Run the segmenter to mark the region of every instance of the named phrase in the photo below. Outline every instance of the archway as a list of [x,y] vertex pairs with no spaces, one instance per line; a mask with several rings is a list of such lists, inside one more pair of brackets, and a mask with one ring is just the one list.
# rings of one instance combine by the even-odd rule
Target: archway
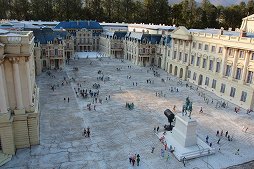
[[198,85],[202,85],[203,81],[203,75],[200,74],[199,77],[198,81]]
[[169,69],[169,73],[172,74],[172,68],[173,70],[172,65],[173,64],[170,64]]
[[177,68],[178,70],[177,66],[175,66],[174,71],[174,76],[177,76]]
[[180,72],[179,78],[182,78],[183,76],[183,67],[182,69],[181,67]]

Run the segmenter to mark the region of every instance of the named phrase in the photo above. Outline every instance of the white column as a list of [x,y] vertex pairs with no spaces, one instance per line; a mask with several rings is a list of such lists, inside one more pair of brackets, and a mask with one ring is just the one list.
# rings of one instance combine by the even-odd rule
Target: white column
[[234,58],[232,68],[231,78],[234,79],[236,74],[237,66],[238,53],[238,49],[235,49]]
[[25,62],[26,66],[26,70],[27,78],[28,82],[27,80],[28,88],[28,92],[29,106],[33,105],[32,104],[32,89],[31,84],[32,83],[31,80],[30,70],[31,72],[29,62],[29,58],[26,58]]
[[1,95],[0,100],[0,113],[7,113],[7,104],[6,100],[4,87],[5,79],[4,80],[3,75],[4,71],[3,73],[2,68],[3,66],[1,62],[0,65],[0,97]]
[[16,97],[17,109],[21,109],[25,108],[23,106],[22,98],[21,85],[20,80],[19,67],[17,62],[15,60],[13,63],[14,79],[15,93]]
[[245,59],[244,64],[243,72],[241,80],[241,83],[244,84],[246,83],[246,77],[248,69],[250,57],[250,51],[246,51]]
[[227,59],[227,47],[224,47],[223,49],[223,53],[221,66],[220,75],[222,77],[224,77],[225,65],[226,67]]

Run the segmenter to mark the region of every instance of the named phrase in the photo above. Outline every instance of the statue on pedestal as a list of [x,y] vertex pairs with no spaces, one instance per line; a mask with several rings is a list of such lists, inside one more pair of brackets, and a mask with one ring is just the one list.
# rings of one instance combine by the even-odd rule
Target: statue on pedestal
[[185,105],[183,105],[182,114],[182,116],[186,116],[187,115],[187,111],[189,111],[189,116],[187,117],[191,118],[192,106],[192,102],[190,102],[189,97],[187,97],[185,103]]

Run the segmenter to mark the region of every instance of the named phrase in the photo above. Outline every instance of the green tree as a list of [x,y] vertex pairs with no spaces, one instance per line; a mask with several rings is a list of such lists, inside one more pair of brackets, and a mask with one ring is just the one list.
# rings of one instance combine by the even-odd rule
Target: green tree
[[9,1],[11,2],[10,5],[10,19],[27,20],[29,20],[31,18],[30,15],[30,2],[27,0],[12,0],[14,1]]

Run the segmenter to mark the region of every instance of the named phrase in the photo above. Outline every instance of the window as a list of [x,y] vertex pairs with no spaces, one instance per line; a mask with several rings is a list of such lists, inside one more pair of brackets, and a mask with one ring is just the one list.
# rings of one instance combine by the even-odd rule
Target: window
[[170,57],[170,50],[168,50],[168,57]]
[[186,46],[187,48],[189,46],[189,42],[187,40],[185,44]]
[[203,63],[202,68],[206,68],[206,60],[207,59],[203,58]]
[[213,68],[213,60],[210,60],[209,66],[209,70],[211,70],[212,72]]
[[176,51],[174,51],[174,54],[173,59],[176,59]]
[[196,73],[194,72],[193,76],[193,80],[196,80]]
[[219,47],[218,53],[222,53],[223,51],[222,47]]
[[180,40],[180,45],[183,45],[183,40]]
[[197,57],[197,61],[196,66],[199,66],[200,64],[200,57]]
[[237,68],[236,73],[236,77],[235,78],[239,80],[241,79],[241,75],[242,69],[241,68]]
[[206,43],[205,46],[204,50],[207,51],[208,51],[208,45]]
[[251,56],[251,60],[254,60],[254,53],[252,53]]
[[231,70],[232,66],[231,65],[227,65],[226,67],[226,71],[225,76],[228,76],[228,78],[231,74]]
[[181,62],[182,58],[182,52],[179,52],[179,59]]
[[59,55],[58,54],[58,49],[55,49],[55,56]]
[[215,46],[212,46],[211,51],[211,52],[215,52]]
[[253,75],[253,71],[248,71],[247,78],[247,83],[251,83],[250,84],[252,83]]
[[192,71],[188,70],[188,74],[187,77],[190,78],[191,76],[191,72]]
[[195,60],[195,56],[193,54],[191,57],[191,64],[194,65]]
[[213,79],[212,84],[212,88],[215,89],[216,87],[216,80]]
[[196,42],[193,42],[192,47],[193,48],[195,49],[196,47]]
[[226,85],[222,83],[221,86],[220,92],[223,93],[225,92],[225,89]]
[[206,77],[205,84],[207,87],[209,84],[209,79],[210,78]]
[[220,72],[220,62],[217,62],[216,65],[216,71],[217,73]]
[[143,53],[145,53],[146,49],[144,47],[143,49]]
[[233,97],[235,96],[236,88],[232,87],[231,86],[230,96]]
[[244,51],[240,51],[239,54],[239,58],[244,58]]
[[185,54],[184,61],[185,62],[187,62],[188,56],[188,54]]
[[247,92],[242,91],[241,100],[241,101],[246,102],[247,94]]
[[198,49],[201,50],[202,48],[202,44],[200,42],[198,45]]

